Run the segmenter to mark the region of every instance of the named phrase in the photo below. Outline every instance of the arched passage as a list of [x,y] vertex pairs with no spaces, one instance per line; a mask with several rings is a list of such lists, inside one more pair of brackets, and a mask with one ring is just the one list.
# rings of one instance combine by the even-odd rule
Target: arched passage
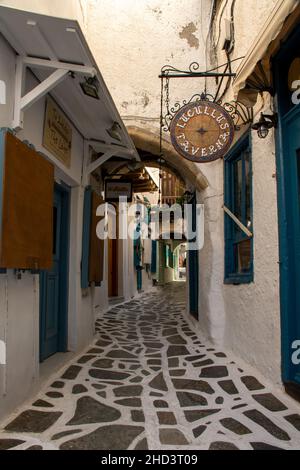
[[[174,171],[184,179],[186,183],[189,183],[198,191],[204,190],[208,185],[208,181],[201,171],[198,165],[185,159],[176,152],[171,143],[164,139],[162,140],[162,151],[166,165],[171,171]],[[139,149],[143,151],[141,158],[149,166],[158,166],[157,160],[160,154],[160,139],[158,134],[136,126],[130,126],[126,128],[137,149]]]
[[[187,160],[180,156],[169,141],[165,139],[162,140],[162,147],[160,151],[160,139],[159,135],[149,130],[134,126],[129,126],[127,129],[130,136],[134,143],[145,166],[159,166],[159,157],[162,152],[164,162],[162,166],[166,170],[172,172],[185,182],[186,189],[193,192],[205,190],[208,186],[208,181],[201,171],[199,165]],[[159,257],[158,282],[163,284],[168,281],[176,279],[174,266],[178,264],[176,246],[173,240],[159,240],[158,247]],[[199,289],[198,256],[198,251],[191,251],[188,257],[184,256],[187,263],[186,267],[188,271],[188,287],[189,309],[195,316],[198,315],[198,304],[199,300],[198,293]],[[194,197],[194,204],[198,200]]]

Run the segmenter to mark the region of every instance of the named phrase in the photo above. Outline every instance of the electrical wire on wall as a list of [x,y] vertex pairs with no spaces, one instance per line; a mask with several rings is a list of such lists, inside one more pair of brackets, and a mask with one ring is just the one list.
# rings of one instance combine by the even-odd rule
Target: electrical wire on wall
[[219,16],[218,33],[218,39],[215,38],[213,42],[214,42],[214,47],[217,48],[221,37],[221,26],[223,15],[227,6],[228,2],[228,0],[225,0],[224,4]]
[[230,25],[231,29],[231,40],[230,47],[228,51],[229,55],[233,52],[235,45],[235,23],[234,12],[235,8],[236,0],[232,0],[231,9],[231,16],[230,21],[231,21]]
[[[208,40],[211,35],[215,5],[215,0],[212,4],[209,17],[209,24],[208,31],[206,37],[204,37],[203,32],[204,28],[203,21],[204,16],[203,11],[203,1],[205,0],[201,0],[201,33],[204,46],[205,56],[205,68],[207,71],[208,67]],[[207,92],[207,77],[205,77],[205,84],[204,89],[205,95]]]
[[[235,45],[235,23],[234,12],[235,8],[236,0],[232,0],[230,10],[230,40],[228,48],[224,48],[227,60],[227,71],[232,72],[232,62],[230,57],[233,52]],[[222,29],[222,21],[224,13],[228,4],[229,0],[225,0],[221,10],[219,14],[218,29],[218,38],[212,38],[212,46],[215,53],[215,57],[217,61],[217,49],[220,41]],[[220,96],[218,96],[218,100],[222,100],[226,94],[229,89],[231,82],[232,78],[228,77],[226,84]],[[212,18],[212,23],[216,17],[216,0],[213,4],[214,8]],[[222,83],[219,86],[217,94],[219,93]],[[211,23],[210,28],[213,28]],[[206,52],[207,55],[207,49]]]

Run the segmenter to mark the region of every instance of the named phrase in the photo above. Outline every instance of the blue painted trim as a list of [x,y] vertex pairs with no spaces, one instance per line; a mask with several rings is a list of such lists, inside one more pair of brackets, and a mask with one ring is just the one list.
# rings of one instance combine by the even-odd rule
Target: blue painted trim
[[84,198],[83,217],[83,223],[82,246],[81,271],[81,288],[85,289],[89,287],[89,264],[90,242],[90,235],[92,204],[92,191],[90,186],[85,188]]
[[154,274],[156,273],[157,269],[157,246],[158,242],[154,240],[152,240],[152,244],[151,259],[151,273]]
[[[251,240],[251,268],[249,273],[236,273],[235,270],[234,244],[238,241],[234,236],[234,223],[226,213],[224,213],[224,254],[225,258],[224,269],[224,284],[229,285],[249,284],[254,281],[253,245],[253,236]],[[230,209],[232,209],[234,198],[234,183],[233,164],[243,152],[249,148],[250,152],[249,167],[251,178],[250,185],[250,200],[252,227],[252,234],[253,232],[253,201],[252,178],[252,170],[251,133],[249,132],[238,141],[233,147],[229,153],[224,159],[224,204]],[[249,239],[245,236],[241,235],[240,241]],[[245,186],[243,189],[243,198],[245,193]],[[243,185],[245,185],[245,181],[243,181]]]
[[[291,162],[289,160],[289,140],[288,135],[285,131],[287,120],[281,117],[279,129],[277,133],[277,150],[276,154],[277,168],[277,180],[278,188],[277,195],[278,201],[279,243],[280,288],[281,322],[282,369],[282,377],[284,382],[294,382],[295,372],[295,367],[291,362],[291,344],[297,334],[297,325],[296,316],[299,312],[300,305],[299,298],[299,272],[295,265],[295,246],[293,242],[294,238],[293,232],[296,227],[296,223],[298,216],[295,209],[295,202],[297,197],[290,182]],[[294,116],[300,120],[300,110],[298,106],[293,112]],[[293,116],[289,111],[289,119]]]
[[[59,312],[58,317],[59,321],[58,326],[58,352],[63,352],[67,351],[68,327],[68,310],[69,278],[69,257],[70,235],[70,188],[66,185],[61,185],[55,184],[54,189],[54,198],[60,196],[61,212],[60,241],[59,251],[60,249],[59,294]],[[47,292],[47,271],[40,271],[40,301],[40,361],[44,361],[48,356],[43,345],[44,337],[44,332],[46,327],[45,322],[45,315],[43,315]]]
[[137,290],[140,291],[142,290],[142,270],[137,270]]
[[[199,317],[199,258],[197,250],[188,250],[188,257],[189,261],[188,265],[189,269],[189,306],[190,314],[193,315],[197,320]],[[197,209],[196,205],[197,203],[196,196],[195,194],[191,202],[192,206],[192,230],[195,234],[196,230],[197,218],[196,208]]]

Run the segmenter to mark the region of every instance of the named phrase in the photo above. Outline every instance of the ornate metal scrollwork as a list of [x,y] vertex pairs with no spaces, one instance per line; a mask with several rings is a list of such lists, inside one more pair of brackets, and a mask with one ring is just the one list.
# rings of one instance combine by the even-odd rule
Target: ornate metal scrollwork
[[188,70],[181,70],[170,65],[164,65],[161,69],[161,73],[162,75],[167,77],[170,73],[182,74],[183,76],[188,75],[193,73],[197,73],[197,70],[198,72],[200,68],[200,64],[194,61],[189,66]]
[[194,61],[195,62],[192,62],[189,66],[189,70],[190,72],[194,72],[198,71],[200,67],[199,63],[198,63]]
[[177,102],[172,106],[169,108],[169,112],[163,116],[163,131],[167,133],[170,129],[170,125],[173,118],[182,107],[192,102],[205,101],[213,101],[213,95],[208,94],[203,92],[204,93],[199,93],[195,94],[188,100],[184,100],[181,102]]
[[159,78],[164,78],[168,77],[172,78],[185,77],[192,77],[190,78],[197,77],[221,77],[223,76],[234,77],[236,74],[226,70],[226,71],[222,73],[216,72],[216,70],[220,69],[223,65],[209,71],[201,71],[199,63],[194,61],[189,65],[188,70],[182,70],[170,65],[164,65],[161,69],[161,73]]
[[231,116],[233,120],[235,127],[236,130],[240,130],[241,126],[249,124],[253,122],[253,108],[248,108],[241,103],[237,101],[227,102],[222,103],[221,99],[216,103],[218,104],[224,108]]
[[[232,77],[236,75],[230,71],[228,73],[228,64],[224,64],[214,69],[203,72],[200,71],[200,64],[194,61],[189,65],[188,70],[182,70],[170,65],[164,65],[161,69],[161,73],[160,77],[162,82],[161,111],[161,131],[168,132],[173,118],[182,107],[192,102],[205,101],[211,101],[222,106],[232,118],[236,130],[239,130],[242,125],[246,125],[253,122],[253,108],[248,108],[238,101],[224,102],[217,98],[220,87],[220,85],[215,96],[205,92],[194,94],[189,100],[177,101],[171,107],[169,103],[169,82],[170,78],[190,77],[198,77],[202,78],[213,77],[221,77],[221,83],[224,77]],[[166,92],[166,114],[163,114],[163,97],[164,87]],[[226,67],[223,73],[215,72],[219,69],[224,66]],[[165,88],[164,85],[164,81],[166,81]],[[240,60],[240,58],[234,60]]]
[[[236,130],[240,130],[241,126],[249,124],[253,122],[253,108],[247,108],[241,103],[237,101],[229,102],[222,102],[222,99],[215,102],[223,107],[231,117],[233,121]],[[162,119],[162,128],[164,132],[170,131],[170,126],[173,118],[178,112],[181,108],[190,103],[193,102],[197,103],[199,101],[209,101],[214,102],[214,98],[212,94],[202,93],[200,94],[195,94],[188,100],[184,100],[181,102],[177,102],[169,108],[169,112],[164,115]]]

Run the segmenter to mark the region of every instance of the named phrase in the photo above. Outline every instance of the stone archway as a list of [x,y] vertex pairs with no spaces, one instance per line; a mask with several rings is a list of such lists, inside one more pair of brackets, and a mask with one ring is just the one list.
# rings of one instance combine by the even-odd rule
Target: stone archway
[[[208,187],[208,181],[201,171],[198,165],[185,159],[176,152],[171,143],[164,139],[163,138],[162,147],[165,162],[178,173],[198,191],[202,191]],[[154,155],[159,156],[160,152],[160,139],[158,134],[136,126],[128,126],[127,130],[133,142],[137,148]]]

